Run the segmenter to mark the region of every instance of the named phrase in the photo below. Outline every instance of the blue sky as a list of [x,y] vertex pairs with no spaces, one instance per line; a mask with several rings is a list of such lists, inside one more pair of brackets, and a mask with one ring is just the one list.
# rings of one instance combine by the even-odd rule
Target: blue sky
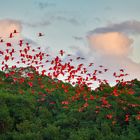
[[[23,0],[0,0],[1,4],[0,5],[0,18],[3,19],[14,19],[19,20],[22,22],[26,22],[32,24],[38,24],[44,22],[50,22],[50,25],[42,26],[44,27],[38,26],[38,27],[33,29],[33,28],[24,27],[23,30],[26,36],[26,34],[31,34],[30,37],[36,31],[45,31],[47,34],[51,44],[56,46],[55,42],[57,42],[56,44],[62,46],[62,45],[66,45],[66,47],[70,46],[74,42],[72,38],[74,36],[80,36],[85,37],[87,32],[94,29],[94,28],[107,25],[109,23],[115,23],[122,22],[128,20],[134,20],[134,19],[138,20],[140,17],[139,13],[140,9],[140,1],[136,0],[116,0],[118,1],[112,0]],[[60,33],[62,38],[58,38]],[[63,42],[59,41],[63,38]]]
[[[130,72],[134,72],[134,70],[140,70],[140,54],[139,56],[140,48],[140,31],[139,32],[140,25],[140,0],[0,0],[0,20],[7,20],[11,19],[12,20],[19,21],[22,27],[22,35],[25,37],[30,39],[34,41],[38,41],[43,47],[49,47],[53,50],[57,50],[64,49],[70,52],[76,51],[77,54],[85,55],[89,57],[89,54],[95,56],[99,56],[93,52],[95,51],[101,54],[98,55],[102,55],[95,46],[95,42],[92,42],[93,46],[89,45],[91,40],[93,41],[94,36],[89,42],[89,31],[93,33],[91,36],[94,35],[94,30],[99,28],[102,32],[102,28],[108,29],[109,26],[113,26],[113,27],[117,33],[122,33],[121,31],[124,26],[125,29],[125,23],[127,27],[123,33],[123,35],[125,31],[125,36],[128,40],[132,39],[133,43],[130,44],[133,52],[127,55],[128,56],[123,56],[123,60],[131,62],[129,69],[130,69]],[[37,40],[35,34],[39,32],[43,32],[46,37],[44,40]],[[132,69],[132,62],[136,67],[136,69]],[[115,34],[109,34],[113,36],[117,37]],[[132,30],[130,32],[129,28],[131,26]],[[135,34],[136,30],[139,31]],[[119,37],[123,37],[120,34]],[[119,54],[118,58],[119,60],[120,56]],[[121,29],[117,30],[119,29],[121,25]],[[99,61],[99,58],[96,59]],[[116,30],[116,26],[118,27]],[[110,31],[106,32],[110,33]],[[88,59],[91,60],[91,58]]]

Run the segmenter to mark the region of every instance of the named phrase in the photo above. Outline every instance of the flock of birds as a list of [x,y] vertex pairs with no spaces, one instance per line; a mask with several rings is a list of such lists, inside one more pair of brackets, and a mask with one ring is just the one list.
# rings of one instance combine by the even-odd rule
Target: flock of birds
[[[40,89],[44,89],[48,94],[54,91],[58,88],[62,88],[65,93],[69,93],[69,86],[63,83],[64,82],[70,83],[73,86],[78,85],[79,88],[75,88],[75,94],[71,97],[66,100],[62,101],[63,108],[68,108],[69,102],[77,101],[80,97],[83,91],[82,97],[85,102],[79,109],[79,113],[89,106],[88,100],[93,100],[99,97],[86,93],[92,90],[92,85],[93,87],[95,82],[99,83],[99,85],[105,84],[109,84],[108,81],[109,80],[98,78],[99,75],[106,73],[110,70],[102,65],[98,65],[98,69],[95,69],[95,65],[92,61],[86,66],[82,62],[85,58],[78,56],[74,56],[71,54],[67,54],[64,50],[60,50],[58,56],[53,56],[46,52],[41,51],[41,47],[32,47],[32,44],[28,43],[23,39],[19,39],[17,44],[11,40],[16,37],[20,33],[16,30],[13,30],[9,35],[8,39],[0,38],[0,70],[5,71],[6,78],[15,74],[15,69],[20,67],[20,76],[26,68],[26,67],[30,67],[34,69],[36,73],[43,76],[47,76],[54,80],[50,81],[53,86],[54,84],[53,88],[46,88],[44,82],[43,84],[40,78],[38,80],[38,84],[40,87]],[[115,79],[116,83],[121,83],[124,87],[128,82],[123,79],[128,75],[123,69],[119,69],[118,72],[113,72],[112,75]],[[33,80],[35,75],[30,71],[25,74],[31,80],[27,83],[31,89],[31,94],[35,93]],[[110,105],[105,96],[101,98],[102,107],[110,108]],[[20,85],[25,82],[24,76],[22,77],[13,77],[13,83],[17,81]],[[42,97],[38,99],[38,102],[44,102],[46,99],[46,94],[39,92],[38,94]],[[114,96],[119,96],[120,92],[119,93],[116,87],[111,94]],[[38,33],[38,38],[45,36],[43,33]],[[23,94],[24,92],[21,88],[18,93]],[[85,84],[88,88],[88,91],[84,91]],[[108,114],[107,118],[110,119],[112,118],[112,115]],[[133,90],[129,90],[129,94],[134,94]],[[101,85],[100,88],[94,90],[103,90]],[[55,104],[55,102],[51,100],[50,104]],[[98,113],[99,105],[95,113]],[[60,87],[61,81],[59,78],[63,80],[63,81]],[[128,120],[128,116],[126,116],[126,121]],[[10,72],[6,72],[9,70],[10,68]]]
[[[1,64],[0,65],[0,69],[3,71],[9,68],[9,65],[11,68],[15,68],[19,66],[33,66],[36,70],[37,71],[43,75],[47,75],[51,78],[57,78],[61,77],[64,81],[71,83],[73,85],[77,85],[75,84],[81,85],[86,84],[86,85],[91,87],[93,86],[95,82],[108,84],[108,80],[98,78],[98,75],[106,73],[108,70],[108,68],[106,68],[102,65],[99,65],[99,69],[95,69],[94,64],[93,62],[89,63],[88,66],[84,66],[86,65],[79,60],[84,60],[85,58],[79,56],[75,57],[74,56],[70,54],[66,54],[65,50],[60,50],[58,55],[55,57],[51,57],[51,54],[46,53],[48,52],[43,52],[41,51],[41,47],[33,48],[29,43],[24,41],[23,39],[19,39],[18,44],[14,44],[8,40],[8,42],[6,41],[2,38],[0,38],[0,60]],[[122,81],[124,77],[128,75],[127,73],[124,73],[124,69],[120,69],[118,75],[115,71],[113,74],[116,80],[116,82]],[[8,38],[11,39],[15,37],[20,33],[16,30],[12,30],[14,31],[10,33]],[[44,36],[44,34],[42,33],[38,33],[38,38],[40,38]],[[63,62],[63,57],[67,58],[67,62]],[[72,64],[72,62],[76,62],[78,64]],[[89,67],[94,70],[88,70]]]

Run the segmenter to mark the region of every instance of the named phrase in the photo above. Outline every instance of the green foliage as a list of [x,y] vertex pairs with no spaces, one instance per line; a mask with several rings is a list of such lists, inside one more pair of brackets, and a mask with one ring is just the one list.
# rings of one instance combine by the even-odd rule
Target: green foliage
[[[27,83],[31,80],[26,76],[23,84],[16,83],[12,84],[13,82],[12,77],[6,78],[4,73],[0,71],[0,140],[67,140],[132,140],[140,140],[140,120],[136,118],[140,109],[139,94],[140,96],[140,82],[135,79],[132,87],[136,94],[131,95],[126,93],[131,89],[128,87],[123,88],[118,86],[115,87],[111,87],[105,84],[103,90],[93,91],[88,91],[88,89],[85,85],[84,89],[80,90],[79,86],[73,87],[69,84],[60,82],[60,83],[55,82],[59,88],[55,89],[53,84],[53,80],[47,77],[43,76],[35,75],[33,81],[34,88],[30,87]],[[94,100],[88,100],[87,102],[89,106],[83,108],[83,106],[86,102],[83,97],[86,92],[87,99],[92,95],[94,96]],[[117,87],[119,92],[122,93],[118,96],[112,96],[111,93]],[[70,104],[69,103],[65,109],[60,102],[69,100]],[[78,89],[80,94],[78,97],[78,99],[73,101],[72,98],[76,93]],[[66,94],[62,88],[62,84],[68,87],[69,91]],[[40,88],[40,84],[44,84],[44,88]],[[129,120],[125,121],[127,115],[129,115]],[[38,78],[41,78],[41,83],[38,83]],[[53,91],[49,93],[50,89],[54,89]],[[80,107],[83,111],[78,111]],[[21,76],[16,75],[18,79]],[[32,88],[35,91],[32,94]],[[104,100],[108,103],[104,104]],[[108,118],[109,114],[112,117]],[[45,90],[47,87],[48,91]],[[22,89],[23,93],[21,91]]]

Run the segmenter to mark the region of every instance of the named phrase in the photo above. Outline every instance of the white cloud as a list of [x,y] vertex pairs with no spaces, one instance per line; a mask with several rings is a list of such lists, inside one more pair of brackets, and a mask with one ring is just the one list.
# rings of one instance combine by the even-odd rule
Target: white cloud
[[114,23],[113,25],[113,23],[106,26],[97,28],[89,32],[89,34],[98,33],[102,33],[115,32],[119,32],[131,35],[133,34],[136,35],[140,34],[140,21],[136,20],[127,20],[129,21],[125,21],[120,23]]

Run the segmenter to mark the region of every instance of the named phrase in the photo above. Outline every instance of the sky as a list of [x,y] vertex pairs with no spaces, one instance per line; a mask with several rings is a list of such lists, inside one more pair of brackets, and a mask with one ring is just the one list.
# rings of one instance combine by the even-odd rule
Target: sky
[[[110,68],[115,71],[116,69],[123,68],[130,74],[129,78],[131,79],[136,78],[140,79],[140,16],[140,0],[0,0],[0,37],[5,35],[12,29],[10,28],[16,27],[20,32],[21,36],[22,36],[34,44],[38,43],[42,46],[45,51],[48,48],[54,52],[63,49],[68,52],[87,58],[84,63],[90,62],[94,62],[98,64],[102,64]],[[45,34],[45,38],[41,40],[37,40],[36,33],[41,32]]]

